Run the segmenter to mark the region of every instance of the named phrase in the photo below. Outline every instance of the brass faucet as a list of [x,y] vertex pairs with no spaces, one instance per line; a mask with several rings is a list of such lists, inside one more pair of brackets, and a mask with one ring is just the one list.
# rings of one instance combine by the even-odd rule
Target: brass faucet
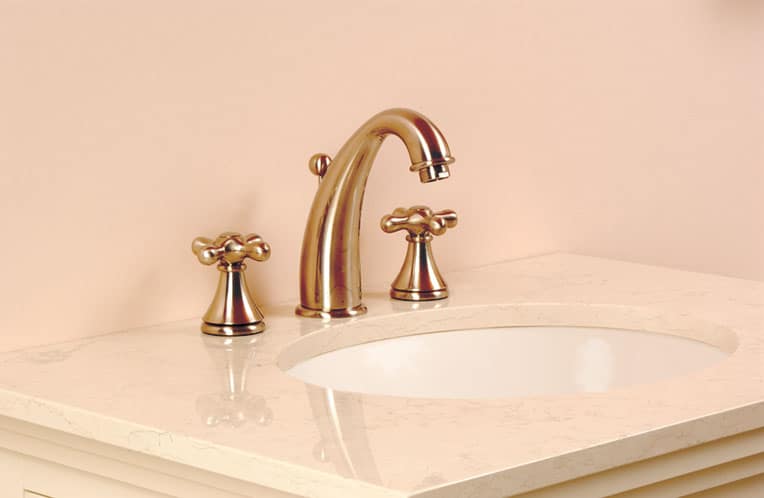
[[450,174],[448,165],[453,162],[447,142],[435,125],[423,115],[408,109],[390,109],[373,116],[354,133],[332,160],[326,154],[318,154],[311,158],[311,170],[321,178],[308,219],[303,239],[300,272],[301,304],[295,309],[298,315],[309,317],[348,317],[366,313],[366,308],[362,302],[359,240],[362,202],[369,173],[378,150],[385,138],[391,134],[401,139],[408,150],[411,161],[410,171],[417,172],[422,184],[448,178]]
[[202,264],[209,265],[216,263],[220,273],[217,290],[211,304],[202,319],[201,329],[205,334],[225,336],[234,336],[255,334],[265,330],[264,316],[250,294],[246,280],[244,261],[249,259],[262,262],[268,260],[271,250],[269,245],[257,234],[242,235],[236,232],[224,232],[214,239],[198,236],[192,243],[192,250]]
[[441,275],[432,253],[431,244],[433,237],[443,235],[447,229],[456,227],[458,219],[454,210],[444,210],[436,212],[426,206],[414,206],[410,208],[397,208],[390,214],[383,217],[380,222],[382,230],[388,234],[402,230],[407,231],[408,248],[401,270],[391,286],[390,295],[393,299],[408,301],[430,301],[448,298],[449,293],[447,284]]

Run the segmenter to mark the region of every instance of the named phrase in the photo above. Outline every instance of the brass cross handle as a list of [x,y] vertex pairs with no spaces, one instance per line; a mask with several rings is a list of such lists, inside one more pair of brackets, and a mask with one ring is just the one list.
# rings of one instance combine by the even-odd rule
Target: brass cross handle
[[407,230],[412,237],[423,236],[430,234],[438,236],[444,234],[448,228],[452,228],[456,226],[458,221],[456,213],[452,210],[444,210],[433,212],[432,209],[426,206],[413,206],[409,208],[398,207],[390,214],[383,217],[381,221],[381,227],[384,232],[391,233],[401,230]]
[[395,299],[410,301],[424,301],[442,299],[448,297],[448,288],[438,269],[432,253],[431,242],[433,235],[441,235],[457,225],[457,214],[452,210],[445,210],[434,212],[428,206],[414,206],[410,208],[397,208],[390,214],[383,217],[380,223],[382,230],[387,233],[403,230],[408,231],[408,250],[401,269],[391,286],[390,295]]
[[266,261],[270,256],[270,246],[257,234],[242,235],[236,232],[224,232],[214,239],[202,237],[195,238],[192,243],[192,250],[202,264],[211,265],[217,262],[220,275],[217,290],[211,304],[202,319],[201,331],[207,334],[228,336],[247,335],[261,332],[265,329],[264,316],[251,296],[247,285],[244,260]]
[[192,244],[192,250],[202,264],[211,265],[217,262],[228,265],[241,263],[247,258],[257,261],[266,261],[270,256],[270,247],[258,234],[249,234],[244,236],[236,232],[224,232],[214,239],[199,237],[195,238]]

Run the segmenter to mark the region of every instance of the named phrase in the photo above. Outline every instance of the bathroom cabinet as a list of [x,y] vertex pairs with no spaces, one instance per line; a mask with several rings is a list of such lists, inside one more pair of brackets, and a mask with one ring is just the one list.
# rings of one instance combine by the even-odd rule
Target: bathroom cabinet
[[182,498],[239,498],[246,496],[269,498],[287,498],[291,495],[271,490],[255,485],[236,481],[195,468],[174,464],[152,457],[34,426],[0,416],[0,479],[0,498],[166,498],[170,496]]
[[[4,498],[164,498],[171,496],[186,498],[286,498],[298,496],[185,466],[165,462],[159,459],[9,420],[3,417],[0,421],[0,440],[4,446],[11,446],[15,449],[0,449],[0,495]],[[721,441],[592,475],[535,491],[518,495],[523,498],[617,496],[621,498],[651,498],[687,496],[693,498],[753,498],[761,496],[764,484],[764,429]]]
[[125,498],[161,498],[165,495],[131,485],[121,480],[111,479],[92,473],[83,471],[62,463],[57,463],[15,452],[1,451],[0,456],[4,476],[0,496],[11,498],[89,498],[102,497]]

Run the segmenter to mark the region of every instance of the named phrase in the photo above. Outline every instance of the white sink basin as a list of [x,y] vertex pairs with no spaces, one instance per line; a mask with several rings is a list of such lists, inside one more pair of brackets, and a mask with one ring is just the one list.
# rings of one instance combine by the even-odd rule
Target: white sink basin
[[664,334],[604,328],[531,326],[527,327],[501,327],[451,331],[408,336],[351,346],[308,359],[290,368],[289,373],[306,382],[335,390],[394,396],[434,398],[495,398],[601,392],[616,388],[666,379],[706,367],[725,358],[728,353],[700,341]]

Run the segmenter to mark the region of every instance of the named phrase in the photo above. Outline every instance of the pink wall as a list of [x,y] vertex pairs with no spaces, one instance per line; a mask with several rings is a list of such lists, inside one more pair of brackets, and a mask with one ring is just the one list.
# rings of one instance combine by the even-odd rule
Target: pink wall
[[392,279],[404,253],[403,235],[387,236],[377,229],[378,218],[396,206],[423,203],[459,211],[462,224],[435,244],[443,270],[561,250],[764,280],[764,8],[756,0],[449,1],[190,2],[42,1],[0,0],[0,225],[6,241],[0,247],[4,268],[0,286],[0,350],[201,315],[213,291],[216,271],[198,265],[188,247],[193,236],[233,229],[259,231],[274,247],[270,262],[251,265],[250,278],[261,301],[293,300],[297,290],[297,263],[304,222],[317,183],[305,167],[308,156],[317,151],[335,152],[360,123],[380,109],[407,105],[428,114],[443,130],[457,159],[451,180],[422,186],[408,170],[404,148],[393,140],[384,146],[369,185],[363,231],[365,279],[384,284]]

